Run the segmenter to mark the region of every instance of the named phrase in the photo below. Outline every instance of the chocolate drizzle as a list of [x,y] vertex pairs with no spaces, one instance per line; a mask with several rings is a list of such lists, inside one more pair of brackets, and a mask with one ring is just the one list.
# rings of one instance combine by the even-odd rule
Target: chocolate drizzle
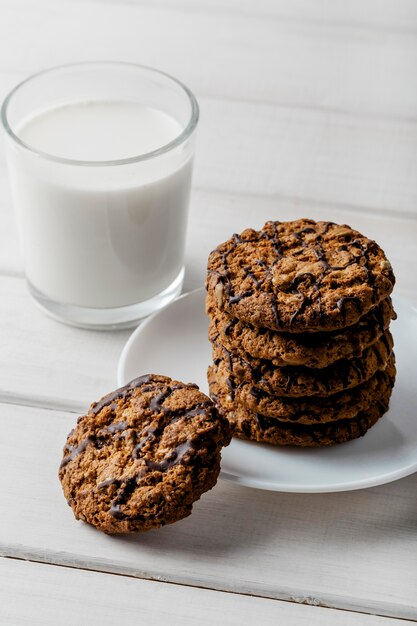
[[123,431],[127,428],[128,424],[126,421],[122,421],[118,422],[115,422],[107,426],[106,429],[108,433],[113,434]]
[[94,415],[98,414],[103,408],[112,404],[116,400],[129,398],[128,397],[132,394],[134,390],[142,385],[147,383],[154,379],[153,378],[152,375],[144,375],[133,380],[126,385],[110,393],[103,397],[100,401],[96,403],[90,408],[90,412]]
[[64,449],[71,453],[63,459],[60,464],[60,469],[66,466],[70,462],[75,459],[78,455],[85,451],[89,444],[95,444],[95,439],[88,437],[83,440],[76,446],[72,446],[67,444]]
[[278,311],[277,305],[275,300],[272,294],[271,293],[270,298],[271,307],[277,326],[280,326],[281,324],[281,320]]
[[232,317],[226,326],[223,331],[226,336],[230,335],[231,332],[233,328],[236,324],[238,320]]
[[165,400],[169,398],[175,390],[179,389],[182,387],[177,385],[172,387],[167,387],[167,389],[160,393],[156,396],[151,399],[150,404],[150,410],[157,413],[164,410],[163,404]]
[[[139,442],[134,446],[132,453],[132,458],[137,459],[141,457],[141,453],[143,448],[145,447],[147,443],[154,441],[157,437],[161,435],[163,431],[163,427],[159,425],[155,427],[149,427],[142,431]],[[135,433],[135,439],[137,439],[137,435]]]
[[97,485],[97,489],[104,489],[109,487],[116,486],[117,493],[110,504],[109,513],[118,520],[133,519],[131,516],[121,510],[121,506],[126,505],[129,499],[144,477],[149,474],[156,473],[162,474],[167,472],[178,464],[185,465],[189,464],[196,453],[195,444],[201,442],[187,440],[177,445],[165,458],[157,461],[150,459],[141,459],[141,465],[138,471],[131,477],[117,479],[110,478]]
[[233,401],[235,398],[236,385],[235,385],[233,380],[229,377],[226,378],[226,383],[229,389],[230,393],[231,400]]
[[250,296],[253,295],[253,290],[247,290],[247,291],[241,294],[234,296],[229,297],[229,304],[235,304],[241,301],[241,300]]
[[271,221],[267,223],[272,229],[272,236],[265,230],[263,236],[265,238],[271,241],[274,250],[276,254],[277,260],[280,260],[283,256],[282,245],[279,236],[278,229],[278,225],[280,225],[280,221]]
[[361,304],[359,298],[358,298],[354,296],[343,296],[337,301],[336,305],[339,311],[342,313],[344,321],[346,320],[346,307],[347,303],[352,303],[358,312],[359,313],[361,313]]
[[[112,516],[119,520],[127,519],[127,515],[120,510],[120,506],[131,496],[135,489],[137,485],[137,480],[138,476],[134,476],[124,479],[115,480],[113,484],[114,484],[118,487],[119,491],[117,495],[113,500],[110,507],[109,512]],[[122,489],[119,488],[123,485]]]

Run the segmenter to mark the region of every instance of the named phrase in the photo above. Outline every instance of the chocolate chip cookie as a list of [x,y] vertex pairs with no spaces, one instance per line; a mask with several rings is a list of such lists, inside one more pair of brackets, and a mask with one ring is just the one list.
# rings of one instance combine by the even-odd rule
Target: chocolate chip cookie
[[352,419],[341,419],[323,424],[309,425],[300,425],[282,421],[251,412],[240,406],[231,411],[224,410],[223,414],[229,421],[234,436],[259,442],[282,446],[321,447],[342,443],[361,437],[377,422],[388,409],[389,399],[382,398],[375,401],[373,405],[365,412],[361,412]]
[[373,404],[376,398],[383,398],[388,399],[394,386],[396,373],[394,354],[389,358],[386,368],[377,372],[370,380],[350,390],[341,392],[325,397],[308,397],[290,398],[281,396],[271,395],[246,382],[236,382],[222,362],[209,367],[208,376],[211,397],[226,411],[232,411],[239,406],[251,412],[274,418],[284,422],[309,425],[335,421],[339,419],[350,419],[355,417],[361,412],[366,412]]
[[312,368],[325,368],[341,358],[349,358],[362,356],[363,351],[380,338],[391,322],[396,317],[392,304],[391,298],[388,297],[366,314],[354,325],[342,330],[330,332],[323,332],[287,333],[274,331],[264,327],[256,327],[229,316],[225,312],[215,308],[209,311],[211,318],[209,328],[209,340],[218,342],[231,352],[244,357],[248,354],[253,357],[270,360],[276,366],[291,365],[302,365]]
[[346,225],[340,225],[330,222],[316,222],[307,218],[289,222],[270,221],[259,231],[248,229],[223,243],[211,253],[208,260],[207,291],[207,306],[209,310],[215,307],[244,322],[278,331],[295,332],[337,330],[357,323],[359,319],[391,293],[395,280],[391,266],[379,245]]
[[185,384],[166,377],[150,374],[136,379],[92,405],[87,414],[79,418],[77,425],[69,435],[65,446],[59,474],[65,496],[77,519],[81,519],[110,534],[137,531],[144,531],[180,520],[191,513],[193,503],[216,483],[220,468],[221,447],[230,442],[230,430],[227,420],[220,416],[212,401],[193,384]]
[[220,344],[213,343],[213,361],[215,365],[222,362],[236,380],[246,381],[261,390],[272,395],[292,397],[305,396],[327,396],[356,386],[368,380],[380,369],[384,369],[393,348],[393,341],[390,331],[385,331],[381,338],[374,344],[365,350],[361,357],[349,359],[342,359],[325,368],[319,369],[308,368],[303,366],[288,366],[278,367],[273,365],[270,361],[252,358],[248,354],[245,358],[230,352]]

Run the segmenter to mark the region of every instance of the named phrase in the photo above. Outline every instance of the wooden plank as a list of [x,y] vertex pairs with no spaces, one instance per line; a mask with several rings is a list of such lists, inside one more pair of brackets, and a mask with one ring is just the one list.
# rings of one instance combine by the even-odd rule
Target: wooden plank
[[[184,291],[190,291],[203,285],[207,258],[210,251],[234,232],[240,232],[248,227],[258,228],[266,221],[271,219],[288,220],[304,217],[347,223],[379,242],[386,252],[393,265],[398,279],[397,286],[398,293],[415,291],[417,296],[417,260],[414,254],[415,241],[417,236],[417,223],[412,216],[408,218],[397,214],[381,214],[335,205],[329,205],[315,201],[306,201],[283,197],[207,191],[194,188],[192,195],[186,253],[187,264]],[[8,188],[6,179],[1,177],[5,169],[0,167],[0,230],[3,234],[0,250],[0,274],[19,276],[23,274],[23,266],[13,210],[5,192]]]
[[22,254],[18,234],[16,221],[13,209],[9,185],[6,168],[0,165],[0,242],[0,273],[4,273],[10,275],[22,275],[23,269]]
[[[225,13],[262,17],[283,21],[315,22],[329,24],[334,28],[339,26],[366,29],[381,29],[394,30],[412,34],[416,33],[416,26],[417,8],[414,0],[351,0],[347,3],[343,0],[317,0],[313,3],[309,0],[262,0],[254,4],[252,0],[202,0],[196,5],[195,0],[153,0],[152,5],[178,10],[213,12],[220,16]],[[99,3],[135,5],[140,6],[148,4],[149,0],[93,0]]]
[[[12,402],[20,402],[49,407],[60,407],[79,412],[85,411],[93,400],[115,386],[116,380],[116,368],[119,354],[129,335],[129,331],[108,332],[86,331],[69,327],[49,318],[36,307],[26,290],[23,279],[9,278],[0,278],[2,285],[0,300],[1,320],[2,365],[0,369],[0,397]],[[13,354],[13,365],[9,368],[5,354]]]
[[[283,207],[302,207],[304,214],[322,213],[345,215],[347,221],[356,221],[363,212],[385,213],[392,217],[417,216],[417,178],[414,173],[415,152],[417,144],[417,125],[403,123],[374,121],[365,123],[361,120],[316,112],[298,111],[266,106],[205,100],[203,104],[203,118],[200,131],[194,180],[193,210],[200,214],[202,192],[217,190],[227,196],[234,194],[233,203],[217,194],[216,199],[222,206],[229,205],[232,219],[239,219],[239,204],[267,207],[269,212],[280,212]],[[16,231],[5,169],[0,166],[0,228],[5,235],[0,250],[0,272],[17,273],[21,271]],[[408,225],[409,236],[417,236],[417,221]],[[220,220],[229,228],[228,218]],[[356,212],[349,218],[349,209]]]
[[[26,289],[23,278],[0,276],[0,339],[2,346],[0,361],[0,399],[12,402],[64,409],[81,412],[94,400],[115,386],[117,360],[130,331],[109,332],[87,331],[65,326],[49,318],[35,306]],[[203,286],[208,252],[221,241],[249,226],[259,227],[268,219],[293,219],[307,213],[295,204],[282,203],[279,207],[267,200],[254,202],[251,198],[210,194],[200,194],[191,218],[187,252],[187,270],[185,288],[189,290]],[[415,239],[415,226],[408,220],[397,220],[358,213],[353,215],[349,212],[314,209],[307,214],[317,219],[331,219],[341,222],[347,221],[381,243],[392,262],[397,276],[396,293],[417,304],[417,261],[414,257]]]
[[[313,202],[391,213],[417,214],[417,178],[415,174],[415,158],[417,142],[417,123],[361,118],[317,111],[294,109],[273,105],[250,104],[201,98],[202,119],[198,137],[194,184],[197,189],[214,190],[244,194],[289,198],[307,203]],[[8,204],[9,196],[0,197],[0,206]],[[5,181],[4,171],[0,180]]]
[[[407,28],[415,29],[415,9],[408,2],[399,12],[400,32],[385,27],[381,29],[364,29],[362,21],[379,14],[375,1],[366,9],[359,11],[357,0],[353,8],[343,10],[339,19],[336,7],[329,11],[333,21],[326,23],[325,16],[332,2],[322,3],[317,10],[306,11],[312,16],[305,21],[291,18],[290,3],[281,4],[281,10],[289,13],[290,19],[271,19],[271,2],[267,3],[265,14],[246,5],[246,11],[218,11],[219,4],[208,12],[196,7],[191,11],[189,2],[183,11],[171,6],[128,3],[116,4],[43,0],[35,5],[29,0],[3,0],[0,27],[0,68],[4,71],[33,72],[50,65],[101,58],[137,62],[162,68],[179,77],[199,95],[260,102],[277,102],[295,107],[313,107],[366,114],[416,119],[417,97],[414,80],[417,57],[417,37],[408,35]],[[388,24],[395,10],[391,2],[384,13],[383,24]],[[303,16],[307,1],[297,11]],[[196,50],[210,52],[199,55],[196,63]]]
[[281,196],[307,202],[312,201],[349,206],[359,209],[416,214],[417,198],[417,179],[414,166],[417,141],[417,125],[404,122],[391,122],[374,119],[365,120],[348,116],[305,110],[294,110],[290,108],[210,100],[202,102],[203,120],[199,133],[195,181],[196,188],[260,195]]
[[196,504],[192,515],[179,523],[140,535],[111,538],[74,519],[63,497],[57,476],[62,447],[68,431],[75,423],[74,415],[18,406],[0,405],[0,491],[3,504],[1,518],[0,551],[3,555],[214,589],[412,619],[417,616],[417,569],[415,557],[417,523],[415,491],[417,487],[417,475],[383,486],[358,492],[307,495],[266,492],[239,487],[222,481]]
[[[26,291],[23,279],[2,276],[0,280],[0,338],[2,345],[0,361],[0,398],[9,401],[83,412],[93,400],[114,387],[118,357],[128,336],[128,331],[104,333],[80,330],[64,326],[50,319],[37,309]],[[239,232],[248,227],[259,227],[268,219],[293,219],[306,215],[318,219],[328,219],[343,223],[347,222],[379,242],[384,248],[394,267],[397,278],[396,294],[412,300],[417,306],[417,261],[415,257],[416,223],[411,220],[344,210],[327,208],[279,199],[195,191],[193,197],[186,259],[187,267],[185,291],[203,286],[207,257],[211,249],[234,232]],[[3,265],[0,248],[0,269],[7,272],[7,265]],[[20,268],[19,260],[15,258],[15,269]]]
[[239,626],[256,623],[260,618],[265,626],[283,623],[287,626],[354,626],[385,626],[405,626],[411,622],[393,619],[388,622],[386,618],[278,601],[211,591],[206,590],[52,566],[2,558],[0,562],[0,575],[2,579],[2,601],[0,605],[0,622],[9,626],[56,626],[58,619],[60,626],[72,626],[76,624],[99,624],[105,626],[131,624],[139,619],[139,623],[155,623],[156,614],[160,623],[166,623],[172,626],[211,626],[218,623],[227,626]]

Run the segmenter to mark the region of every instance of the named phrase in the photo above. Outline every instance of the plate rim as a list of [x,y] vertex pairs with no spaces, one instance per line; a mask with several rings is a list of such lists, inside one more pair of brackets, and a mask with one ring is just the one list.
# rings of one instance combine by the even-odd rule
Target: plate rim
[[145,328],[149,325],[161,314],[179,301],[184,299],[204,290],[203,286],[182,294],[172,300],[165,306],[153,313],[137,326],[130,335],[123,347],[119,357],[117,368],[117,382],[118,386],[122,386],[128,383],[124,382],[123,371],[128,353],[137,336],[141,334]]
[[[387,472],[374,477],[358,479],[353,482],[340,482],[327,485],[322,483],[310,485],[301,484],[293,485],[276,481],[267,481],[238,475],[222,469],[219,476],[221,479],[236,485],[268,491],[287,493],[332,493],[352,491],[379,486],[391,483],[411,475],[417,471],[417,458],[414,462],[398,470]],[[117,382],[119,386],[127,384],[125,374],[126,361],[132,347],[140,335],[164,312],[174,306],[180,301],[204,292],[204,287],[200,287],[182,294],[161,309],[153,313],[134,329],[124,345],[119,357],[117,368]],[[417,307],[406,299],[393,295],[393,301],[401,303],[413,310],[417,315]],[[238,439],[237,443],[246,443]]]

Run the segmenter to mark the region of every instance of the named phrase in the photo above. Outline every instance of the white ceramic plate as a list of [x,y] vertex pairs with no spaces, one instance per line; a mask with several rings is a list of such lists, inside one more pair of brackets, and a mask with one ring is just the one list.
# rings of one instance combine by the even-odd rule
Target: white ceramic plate
[[[416,367],[417,345],[417,310],[406,302],[396,300],[395,306],[399,319],[392,324],[397,362],[397,380],[388,413],[361,439],[327,448],[310,449],[277,447],[238,440],[234,440],[222,453],[222,478],[244,485],[264,489],[291,492],[323,492],[351,490],[383,484],[406,476],[417,470],[417,384]],[[147,320],[133,332],[121,355],[118,370],[118,384],[123,385],[139,375],[150,373],[163,374],[182,381],[196,383],[207,393],[206,369],[211,359],[211,351],[207,336],[207,319],[204,313],[204,291],[199,290],[181,297]]]

